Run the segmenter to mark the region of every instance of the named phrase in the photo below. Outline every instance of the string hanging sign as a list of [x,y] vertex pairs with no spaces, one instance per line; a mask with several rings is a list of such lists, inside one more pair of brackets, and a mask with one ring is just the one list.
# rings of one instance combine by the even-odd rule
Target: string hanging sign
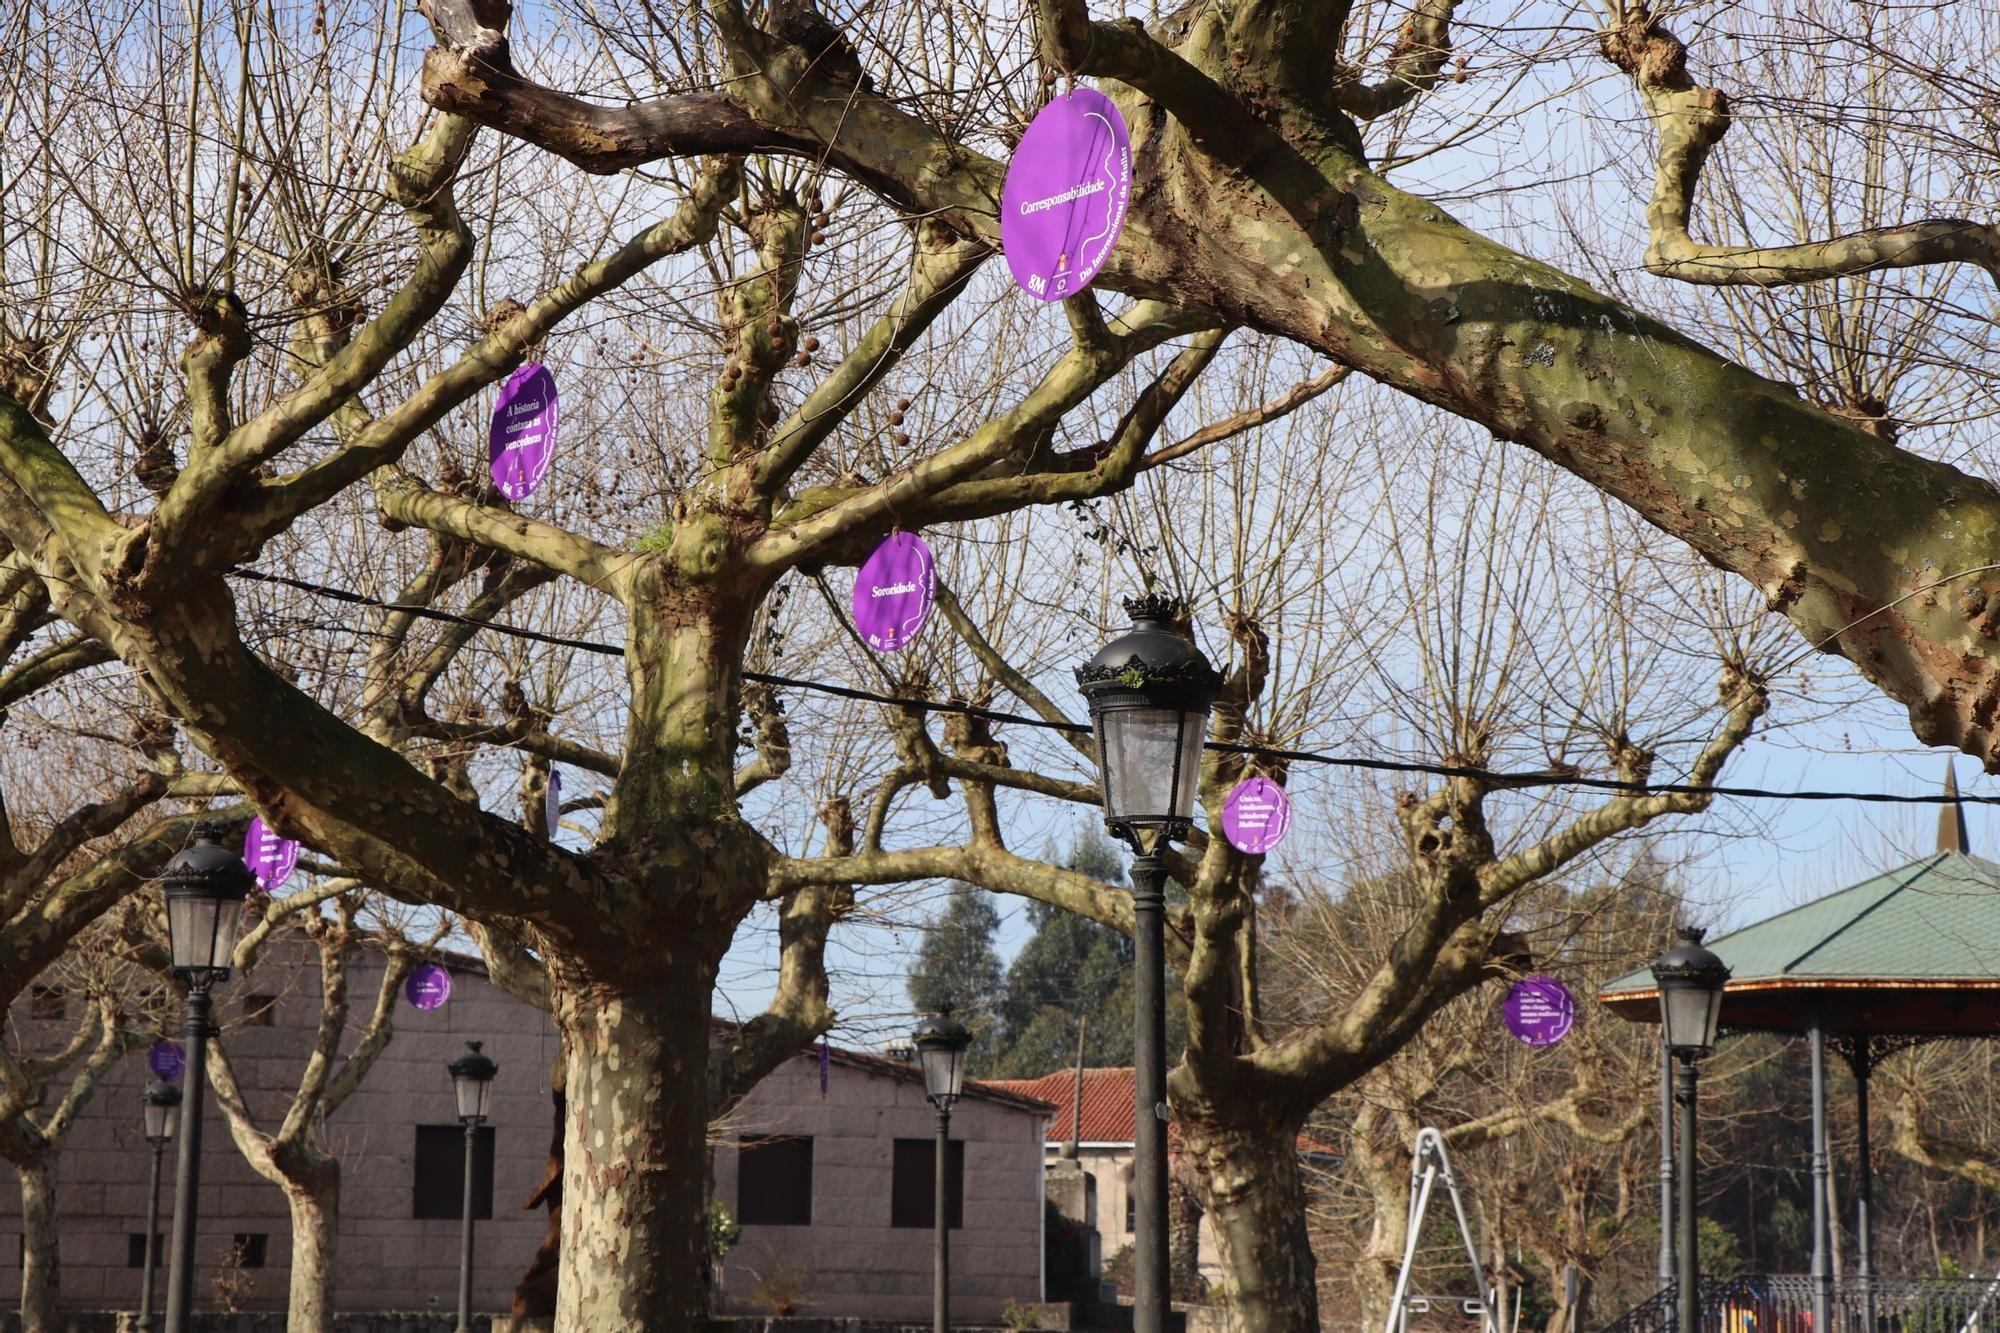
[[545,365],[530,362],[518,368],[503,385],[494,410],[489,437],[489,462],[495,488],[510,502],[522,501],[534,491],[549,470],[556,442],[559,419],[559,401],[553,376]]
[[155,1076],[169,1082],[179,1082],[185,1070],[185,1056],[179,1044],[170,1040],[160,1040],[153,1045],[148,1054],[148,1065]]
[[300,843],[281,837],[258,816],[252,818],[245,836],[244,860],[255,875],[260,888],[267,892],[274,892],[283,885],[293,872],[300,854]]
[[1223,828],[1227,841],[1239,851],[1251,855],[1264,854],[1276,846],[1287,833],[1291,820],[1291,803],[1283,788],[1268,778],[1259,775],[1244,779],[1233,788],[1224,803]]
[[1510,1032],[1519,1040],[1532,1047],[1545,1047],[1559,1043],[1573,1028],[1576,1011],[1574,999],[1565,984],[1551,976],[1537,975],[1524,978],[1510,988],[1503,1005],[1503,1018]]
[[935,595],[935,559],[926,542],[913,533],[897,532],[884,539],[858,570],[852,600],[855,623],[866,644],[880,652],[898,652],[916,638],[931,613]]
[[433,963],[425,963],[412,970],[405,983],[405,995],[410,1004],[419,1011],[430,1012],[442,1007],[450,998],[452,987],[451,976],[445,968]]
[[1131,153],[1127,127],[1113,102],[1093,89],[1075,88],[1049,102],[1035,117],[1012,155],[1003,189],[1001,224],[1003,250],[1014,279],[1030,295],[1045,302],[1063,299],[1085,289],[1107,261],[1125,222],[1131,193]]

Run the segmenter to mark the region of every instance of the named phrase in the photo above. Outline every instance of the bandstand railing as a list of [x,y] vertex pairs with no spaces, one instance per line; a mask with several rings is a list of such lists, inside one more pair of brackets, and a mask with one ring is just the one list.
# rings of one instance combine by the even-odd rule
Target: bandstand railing
[[[1827,1333],[2000,1333],[2000,1280],[1962,1278],[1842,1277],[1829,1282]],[[1819,1333],[1814,1326],[1814,1280],[1808,1275],[1749,1275],[1726,1279],[1703,1279],[1699,1309],[1699,1333]],[[1601,1327],[1597,1333],[1675,1333],[1678,1291],[1670,1285]]]

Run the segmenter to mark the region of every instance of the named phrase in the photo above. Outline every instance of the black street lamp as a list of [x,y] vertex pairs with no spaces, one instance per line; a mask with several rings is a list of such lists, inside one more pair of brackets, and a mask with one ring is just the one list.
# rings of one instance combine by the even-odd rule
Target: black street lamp
[[172,971],[187,987],[188,1005],[184,1028],[187,1044],[185,1110],[181,1113],[166,1313],[166,1333],[188,1333],[191,1317],[193,1267],[197,1217],[206,1044],[213,1032],[211,990],[229,975],[245,900],[256,878],[241,858],[217,844],[221,825],[199,824],[194,829],[194,842],[170,860],[161,875],[166,901]]
[[1699,1272],[1696,1229],[1696,1154],[1697,1062],[1713,1049],[1717,1038],[1724,987],[1732,974],[1721,958],[1702,944],[1703,930],[1686,926],[1679,928],[1680,943],[1651,966],[1659,994],[1665,1047],[1679,1060],[1675,1090],[1679,1121],[1678,1279],[1677,1283],[1678,1333],[1696,1333],[1699,1316]]
[[465,1129],[462,1234],[457,1333],[471,1333],[471,1312],[474,1248],[474,1188],[475,1150],[478,1126],[487,1118],[490,1086],[497,1073],[497,1063],[481,1052],[482,1042],[467,1042],[468,1051],[447,1065],[454,1089],[458,1117]]
[[1221,682],[1214,668],[1193,643],[1170,628],[1184,610],[1179,599],[1150,594],[1124,603],[1134,622],[1132,630],[1109,643],[1076,673],[1095,727],[1106,827],[1133,849],[1132,878],[1135,962],[1135,1333],[1163,1333],[1170,1304],[1165,1083],[1164,847],[1190,832],[1209,715]]
[[948,1151],[951,1108],[962,1092],[964,1077],[964,1055],[973,1039],[972,1033],[954,1017],[948,1007],[939,1015],[925,1019],[916,1029],[912,1039],[922,1066],[927,1098],[938,1111],[935,1148],[934,1233],[934,1333],[946,1333],[949,1319],[949,1268]]
[[156,1079],[146,1086],[143,1096],[143,1115],[144,1135],[150,1150],[149,1186],[144,1245],[144,1265],[137,1327],[140,1333],[153,1333],[155,1270],[159,1263],[158,1246],[159,1190],[163,1151],[174,1135],[182,1093],[173,1083]]

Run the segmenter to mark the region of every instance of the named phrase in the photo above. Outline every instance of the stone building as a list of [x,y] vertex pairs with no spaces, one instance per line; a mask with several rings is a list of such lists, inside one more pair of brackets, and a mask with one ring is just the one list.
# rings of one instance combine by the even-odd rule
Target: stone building
[[[475,958],[440,956],[452,980],[448,1002],[426,1013],[398,997],[394,1036],[367,1079],[323,1129],[342,1164],[337,1303],[340,1310],[452,1311],[456,1303],[464,1142],[445,1065],[476,1039],[499,1064],[474,1176],[480,1214],[474,1308],[502,1312],[545,1231],[546,1213],[522,1208],[543,1177],[553,1121],[547,1074],[558,1046],[549,1018],[493,987]],[[140,1287],[149,1152],[141,1128],[141,1092],[151,1075],[144,1046],[120,1060],[99,1085],[68,1137],[58,1172],[62,1304],[71,1309],[136,1309]],[[218,1309],[221,1292],[244,1311],[283,1310],[289,1277],[289,1216],[281,1191],[246,1165],[211,1097],[205,1115],[195,1285],[197,1310]],[[306,941],[281,932],[255,967],[218,990],[216,1013],[252,1110],[273,1127],[292,1097],[317,1025],[320,995],[316,954]],[[10,1013],[15,1049],[35,1053],[59,1048],[83,1015],[83,1000],[46,985],[31,988]],[[0,1170],[0,1303],[19,1300],[21,1204],[10,1171]],[[350,1042],[367,1020],[383,972],[379,953],[364,947],[350,965]],[[174,1149],[163,1164],[161,1231],[170,1230]],[[67,1078],[58,1076],[50,1095],[59,1098]]]
[[[913,1063],[833,1048],[822,1059],[816,1049],[786,1063],[763,1082],[717,1132],[713,1194],[742,1223],[741,1237],[722,1265],[720,1310],[732,1313],[787,1313],[922,1320],[931,1312],[936,1114],[925,1099],[921,1073]],[[1055,1106],[990,1084],[968,1084],[951,1120],[951,1284],[953,1321],[998,1323],[1008,1304],[1027,1306],[1043,1299],[1043,1128]]]
[[[559,1045],[549,1018],[492,985],[478,959],[449,953],[436,958],[452,979],[448,1001],[426,1012],[398,996],[393,1037],[364,1083],[324,1126],[325,1140],[343,1165],[335,1303],[342,1313],[453,1311],[456,1301],[464,1140],[445,1066],[476,1039],[499,1064],[474,1174],[479,1220],[474,1310],[502,1313],[546,1230],[546,1212],[523,1207],[543,1182],[553,1122],[547,1075]],[[930,1312],[934,1117],[915,1064],[835,1048],[822,1060],[816,1048],[779,1068],[715,1128],[714,1196],[743,1221],[740,1241],[720,1267],[722,1310],[760,1313],[788,1289],[800,1309],[816,1314],[922,1319]],[[1044,1123],[1056,1108],[1030,1097],[970,1084],[952,1119],[954,1309],[959,1318],[996,1322],[1007,1303],[1035,1303],[1042,1295]],[[105,1075],[69,1133],[57,1172],[62,1306],[76,1311],[136,1309],[143,1261],[148,1148],[142,1136],[141,1091],[152,1077],[143,1043]],[[290,1220],[283,1194],[243,1161],[211,1096],[204,1125],[196,1310],[283,1311],[290,1273]],[[216,1013],[240,1083],[260,1123],[274,1127],[293,1096],[319,1020],[319,960],[308,940],[280,931],[255,967],[217,991]],[[62,1048],[84,1016],[84,1000],[47,983],[30,988],[10,1013],[13,1049],[29,1057]],[[21,1208],[11,1171],[0,1170],[0,1304],[19,1299]],[[350,1047],[368,1021],[384,966],[369,945],[349,961]],[[167,1149],[161,1193],[162,1264],[171,1220],[174,1150]]]

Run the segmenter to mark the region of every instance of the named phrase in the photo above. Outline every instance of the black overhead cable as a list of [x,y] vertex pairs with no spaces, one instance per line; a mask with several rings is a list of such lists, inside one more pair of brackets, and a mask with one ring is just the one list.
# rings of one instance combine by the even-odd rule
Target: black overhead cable
[[[1635,782],[1558,773],[1510,773],[1486,768],[1332,754],[1210,740],[1205,749],[1275,760],[1384,772],[1473,779],[1516,788],[1565,786],[1633,795],[1698,794],[1746,799],[1860,802],[1882,804],[1929,805],[1965,803],[2000,806],[2000,795],[1940,794],[1917,795],[1839,790],[1782,790],[1741,786]],[[621,645],[552,634],[421,605],[384,601],[361,593],[239,566],[231,574],[247,580],[284,586],[348,604],[399,612],[425,619],[470,626],[499,634],[600,655],[624,657]],[[1076,734],[1089,734],[1089,725],[1058,721],[961,702],[899,697],[855,687],[744,669],[742,677],[763,684],[818,693],[844,699],[929,712],[962,715],[987,721]]]

